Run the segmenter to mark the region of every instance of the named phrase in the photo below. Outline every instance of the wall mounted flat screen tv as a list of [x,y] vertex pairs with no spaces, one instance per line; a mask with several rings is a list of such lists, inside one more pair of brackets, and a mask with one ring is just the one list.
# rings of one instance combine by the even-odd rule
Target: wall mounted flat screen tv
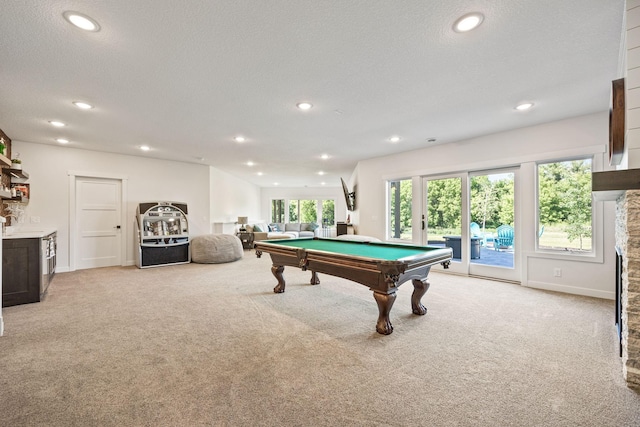
[[356,198],[355,191],[353,192],[349,192],[348,188],[344,180],[341,177],[341,181],[347,208],[350,211],[354,211],[356,206],[356,201],[355,203]]
[[626,108],[625,99],[625,79],[621,78],[613,81],[612,83],[609,120],[609,165],[615,166],[621,163],[625,150],[625,132],[626,128],[625,123]]

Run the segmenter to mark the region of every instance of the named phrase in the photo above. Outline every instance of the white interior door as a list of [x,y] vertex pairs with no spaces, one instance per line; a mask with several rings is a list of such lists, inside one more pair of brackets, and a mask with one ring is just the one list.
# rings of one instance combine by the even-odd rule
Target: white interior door
[[76,269],[82,269],[122,265],[122,233],[121,220],[122,204],[121,200],[122,182],[116,179],[77,177],[76,182]]

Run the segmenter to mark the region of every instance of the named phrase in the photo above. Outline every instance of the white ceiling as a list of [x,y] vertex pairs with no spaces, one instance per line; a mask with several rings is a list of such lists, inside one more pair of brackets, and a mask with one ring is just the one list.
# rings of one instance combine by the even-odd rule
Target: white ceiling
[[[266,188],[275,182],[284,187],[339,185],[339,177],[348,178],[359,160],[425,147],[432,136],[439,144],[608,109],[611,80],[617,78],[624,0],[111,0],[107,1],[53,0],[3,0],[0,9],[0,127],[14,140],[54,145],[56,137],[67,137],[70,147],[208,164]],[[91,16],[102,26],[100,32],[86,32],[69,25],[61,15],[69,9]],[[459,16],[476,10],[486,15],[482,26],[469,33],[455,33],[451,26]],[[534,110],[518,113],[513,106],[524,100],[535,102]],[[93,104],[96,108],[83,112],[71,104],[78,99]],[[309,112],[298,111],[294,104],[307,100],[315,105]],[[47,123],[57,119],[69,124],[60,131]],[[232,141],[237,134],[248,138],[242,145]],[[398,134],[402,141],[393,145],[387,139]],[[144,153],[137,148],[146,143],[152,150]],[[330,160],[319,159],[324,152]]]

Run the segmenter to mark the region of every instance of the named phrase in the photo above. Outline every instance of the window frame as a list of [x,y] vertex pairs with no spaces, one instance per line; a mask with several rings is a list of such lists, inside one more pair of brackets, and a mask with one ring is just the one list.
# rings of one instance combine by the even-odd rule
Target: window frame
[[[390,179],[386,180],[386,208],[385,235],[387,241],[394,242],[413,243],[413,198],[414,184],[412,178],[398,178],[396,179]],[[399,183],[403,181],[408,181],[411,185],[411,199],[409,204],[412,210],[411,215],[412,219],[411,226],[411,231],[409,234],[409,238],[396,237],[392,236],[392,228],[391,224],[392,212],[391,199],[392,201],[391,187],[392,183],[397,182]]]
[[[320,223],[318,224],[322,227],[328,227],[335,226],[336,224],[336,200],[332,198],[325,198],[321,199],[318,199],[318,216],[320,219]],[[324,202],[326,201],[332,201],[333,203],[333,222],[330,224],[325,224],[324,221]]]
[[285,214],[284,219],[284,223],[291,223],[290,212],[292,202],[296,203],[296,214],[298,219],[295,223],[300,223],[301,215],[300,209],[303,201],[312,201],[316,203],[316,218],[315,223],[323,227],[322,221],[323,219],[323,201],[333,201],[333,224],[329,224],[329,226],[335,226],[336,222],[336,198],[308,198],[276,199],[271,200],[284,200],[284,210]]
[[603,203],[598,202],[591,194],[591,251],[567,250],[545,248],[541,248],[539,243],[540,211],[540,198],[539,165],[545,164],[577,161],[591,159],[591,173],[601,170],[603,165],[602,156],[598,153],[586,153],[588,154],[570,156],[557,158],[548,158],[541,160],[535,161],[535,202],[534,200],[536,226],[535,235],[535,258],[571,260],[585,262],[593,262],[600,263],[604,262],[603,252],[604,238],[604,210]]
[[282,221],[284,224],[287,220],[288,213],[286,200],[283,198],[272,198],[270,204],[270,223],[278,223],[281,221],[276,221],[274,215],[274,203],[277,202],[281,202],[282,204]]

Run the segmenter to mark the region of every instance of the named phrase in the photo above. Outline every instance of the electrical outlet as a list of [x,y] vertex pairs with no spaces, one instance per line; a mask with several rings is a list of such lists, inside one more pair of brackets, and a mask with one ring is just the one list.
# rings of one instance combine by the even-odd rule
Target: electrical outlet
[[31,223],[40,223],[40,217],[38,216],[31,216],[30,221],[31,219]]
[[554,268],[554,277],[562,277],[562,272],[561,268]]

